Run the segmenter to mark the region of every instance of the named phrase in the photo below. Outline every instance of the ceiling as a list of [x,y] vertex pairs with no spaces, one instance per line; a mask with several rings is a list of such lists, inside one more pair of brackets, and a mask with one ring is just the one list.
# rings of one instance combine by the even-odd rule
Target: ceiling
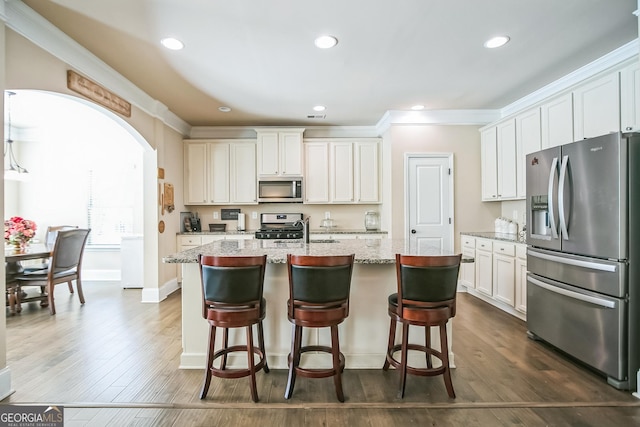
[[[299,0],[120,0],[98,1],[74,0],[24,0],[22,1],[192,126],[373,126],[390,110],[408,110],[417,103],[429,110],[500,109],[638,37],[637,0],[346,0],[303,1]],[[315,36],[332,33],[339,41],[334,49],[322,50],[314,46]],[[159,40],[169,35],[178,38],[186,45],[182,51],[170,51],[160,45]],[[500,48],[488,50],[482,44],[494,35],[508,35],[512,41]],[[325,113],[313,112],[314,105],[326,105]],[[226,105],[233,110],[225,114],[217,109]],[[325,119],[307,119],[314,114],[325,114]]]

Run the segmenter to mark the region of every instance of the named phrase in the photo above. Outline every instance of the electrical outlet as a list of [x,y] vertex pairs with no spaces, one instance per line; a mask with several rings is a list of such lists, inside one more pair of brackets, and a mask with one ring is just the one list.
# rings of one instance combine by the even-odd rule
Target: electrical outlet
[[213,219],[218,219],[219,217],[219,215],[217,211],[216,210],[213,214]]
[[513,210],[512,217],[512,219],[516,221],[517,223],[518,217],[518,212],[517,210]]
[[257,219],[258,217],[258,216],[257,212],[253,211],[255,212],[252,212],[252,219]]
[[331,212],[327,211],[325,213],[325,219],[330,219],[330,213]]

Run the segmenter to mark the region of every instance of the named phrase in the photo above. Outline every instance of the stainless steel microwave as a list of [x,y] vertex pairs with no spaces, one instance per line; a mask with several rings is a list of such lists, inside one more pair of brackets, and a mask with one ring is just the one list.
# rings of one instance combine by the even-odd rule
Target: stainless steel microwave
[[303,203],[302,184],[302,177],[291,178],[293,177],[279,178],[275,177],[273,178],[259,178],[258,183],[258,202],[263,203],[273,202],[284,203]]

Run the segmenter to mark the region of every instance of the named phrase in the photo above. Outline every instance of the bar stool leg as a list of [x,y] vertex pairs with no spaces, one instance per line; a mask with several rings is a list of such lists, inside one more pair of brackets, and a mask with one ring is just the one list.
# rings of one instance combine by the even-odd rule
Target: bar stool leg
[[247,351],[249,375],[250,379],[250,384],[252,399],[254,402],[258,402],[259,398],[258,397],[256,382],[255,372],[254,355],[253,334],[251,325],[246,327],[247,343]]
[[263,369],[265,373],[270,373],[267,361],[264,339],[263,326],[262,322],[261,320],[258,324],[258,334],[259,346],[261,351],[264,356],[264,364]]
[[392,317],[390,323],[389,339],[388,343],[387,354],[383,367],[383,370],[387,371],[390,365],[389,359],[392,355],[392,349],[395,344],[395,338],[397,323],[396,319]]
[[398,398],[403,398],[404,396],[406,382],[408,358],[408,346],[409,324],[402,321],[402,338],[401,353],[400,376],[400,382],[398,394]]
[[210,324],[209,329],[209,340],[207,354],[207,362],[205,370],[205,377],[203,385],[201,391],[200,395],[200,399],[204,399],[208,391],[210,385],[212,374],[211,370],[213,361],[214,354],[214,350],[216,331],[216,327]]
[[[222,348],[224,349],[228,348],[228,328],[223,328],[223,341]],[[226,369],[227,357],[227,353],[222,354],[220,369],[224,370]]]
[[338,333],[338,326],[334,324],[331,328],[332,350],[332,354],[334,374],[334,383],[338,400],[341,402],[344,402],[344,395],[343,391],[341,378],[342,372],[340,364],[340,353]]
[[296,378],[296,369],[299,365],[300,357],[301,357],[300,353],[301,343],[302,327],[294,324],[293,329],[292,345],[291,352],[289,356],[289,372],[287,386],[285,392],[285,399],[289,399],[291,398]]
[[429,369],[433,368],[432,361],[432,355],[430,350],[431,348],[431,327],[427,325],[426,327],[425,325],[425,346],[427,350],[425,352],[427,368]]
[[449,360],[448,343],[447,335],[446,330],[446,323],[442,323],[444,324],[440,324],[440,335],[441,349],[442,361],[444,368],[443,375],[447,392],[450,398],[454,398],[456,397],[452,383],[450,372]]

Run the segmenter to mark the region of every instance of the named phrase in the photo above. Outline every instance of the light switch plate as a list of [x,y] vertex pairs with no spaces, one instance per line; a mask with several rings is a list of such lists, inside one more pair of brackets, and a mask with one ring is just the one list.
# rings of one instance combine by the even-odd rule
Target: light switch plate
[[216,210],[213,214],[213,219],[218,219],[219,217],[219,215],[217,211]]
[[252,219],[257,219],[258,217],[257,212],[253,211],[255,212],[252,212]]

